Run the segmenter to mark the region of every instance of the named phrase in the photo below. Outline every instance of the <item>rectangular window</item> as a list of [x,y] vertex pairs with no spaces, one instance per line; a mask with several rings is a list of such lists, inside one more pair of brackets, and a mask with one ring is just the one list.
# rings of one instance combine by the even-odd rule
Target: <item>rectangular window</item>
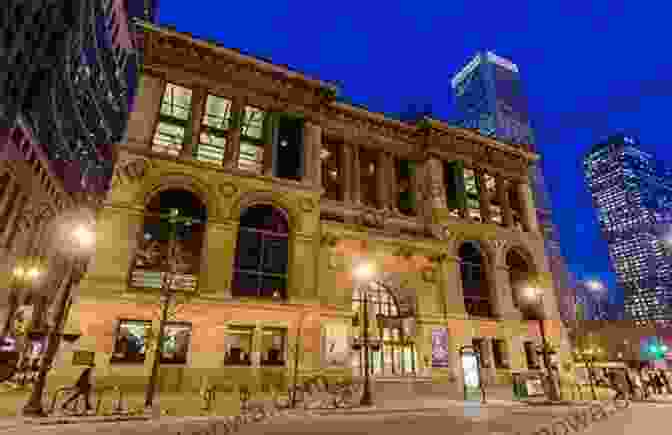
[[277,177],[299,181],[303,173],[303,120],[285,115],[278,118],[278,122],[277,143],[274,144],[276,148],[276,152],[274,168],[274,175]]
[[254,327],[241,327],[231,327],[227,329],[225,339],[225,351],[224,364],[229,365],[250,366],[251,364],[252,340],[254,332]]
[[448,208],[450,210],[461,210],[467,208],[467,200],[465,188],[464,169],[463,162],[459,161],[455,161],[451,162],[444,162],[444,182],[446,190],[446,196]]
[[377,186],[377,152],[364,148],[360,148],[360,188],[361,200],[364,205],[371,207],[378,207]]
[[264,145],[267,141],[272,141],[271,122],[271,117],[267,113],[260,109],[250,106],[246,106],[243,113],[241,128],[241,137],[239,163],[238,166],[240,169],[252,172],[256,174],[261,174],[263,169]]
[[469,168],[464,168],[464,182],[467,206],[469,217],[473,220],[480,222],[482,222],[482,218],[480,208],[480,192],[478,176],[474,170]]
[[192,327],[190,323],[170,322],[166,324],[164,332],[164,338],[161,351],[161,364],[186,364],[190,344]]
[[152,150],[156,152],[162,153],[174,156],[179,156],[186,138],[190,139],[191,125],[192,93],[191,89],[168,83],[165,88],[161,103],[160,114],[153,141]]
[[262,352],[261,366],[285,366],[286,334],[286,329],[276,328],[264,328],[262,332],[261,352]]
[[146,354],[146,338],[151,327],[151,321],[139,320],[120,320],[118,325],[113,353],[111,358],[111,362],[126,363],[144,363]]
[[204,112],[198,146],[196,150],[196,159],[202,161],[221,165],[223,160],[227,144],[228,132],[231,126],[232,120],[232,102],[228,99],[212,95],[208,95]]
[[397,201],[397,207],[400,212],[405,215],[411,216],[416,214],[416,206],[415,189],[413,189],[413,184],[416,167],[416,162],[404,159],[399,159],[397,162],[397,179],[399,195]]
[[509,365],[505,340],[499,339],[493,339],[492,343],[493,349],[493,356],[496,369],[497,368],[509,368]]

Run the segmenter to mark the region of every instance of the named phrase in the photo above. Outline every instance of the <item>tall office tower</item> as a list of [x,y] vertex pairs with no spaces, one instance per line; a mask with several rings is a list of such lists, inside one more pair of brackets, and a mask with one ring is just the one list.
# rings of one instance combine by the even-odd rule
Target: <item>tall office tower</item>
[[[527,101],[520,78],[518,67],[510,61],[489,51],[477,53],[474,57],[451,81],[458,117],[457,124],[465,128],[475,129],[485,136],[495,137],[516,147],[522,147],[535,152],[534,134],[531,128]],[[530,172],[537,215],[544,236],[546,249],[562,319],[567,321],[575,319],[573,290],[569,284],[566,264],[561,254],[557,228],[552,223],[551,204],[542,173],[541,165],[531,166]]]
[[601,230],[608,243],[611,261],[617,275],[617,281],[624,291],[625,315],[639,322],[658,320],[668,324],[672,318],[671,304],[672,300],[672,264],[670,256],[666,254],[665,241],[669,236],[672,200],[672,171],[664,166],[650,154],[640,150],[638,138],[621,134],[611,137],[593,147],[584,158],[584,175],[596,209]]

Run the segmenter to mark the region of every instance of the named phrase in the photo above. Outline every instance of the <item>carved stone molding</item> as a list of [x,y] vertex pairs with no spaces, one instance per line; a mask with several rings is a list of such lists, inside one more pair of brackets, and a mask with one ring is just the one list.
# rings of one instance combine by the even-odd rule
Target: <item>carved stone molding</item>
[[493,248],[499,251],[503,249],[506,246],[507,242],[506,240],[496,239],[490,239],[489,242]]
[[387,219],[390,217],[391,213],[389,210],[385,209],[386,210],[367,210],[363,211],[359,217],[359,221],[360,225],[369,226],[367,227],[383,228]]
[[222,183],[219,187],[219,191],[223,196],[228,198],[233,196],[238,192],[238,188],[235,184],[228,182],[226,183]]
[[143,157],[129,157],[120,159],[117,163],[114,170],[112,185],[113,188],[123,184],[126,179],[129,182],[136,182],[142,180],[147,174],[152,165],[150,159]]

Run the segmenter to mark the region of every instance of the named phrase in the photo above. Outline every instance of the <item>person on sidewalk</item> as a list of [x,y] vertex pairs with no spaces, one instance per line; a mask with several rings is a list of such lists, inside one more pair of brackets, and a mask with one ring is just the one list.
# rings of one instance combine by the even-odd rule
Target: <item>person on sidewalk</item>
[[84,397],[86,409],[87,412],[93,409],[90,403],[90,396],[93,385],[92,378],[94,365],[92,364],[83,370],[75,385],[76,390],[64,403],[61,408],[65,411],[70,403],[71,403],[81,396]]

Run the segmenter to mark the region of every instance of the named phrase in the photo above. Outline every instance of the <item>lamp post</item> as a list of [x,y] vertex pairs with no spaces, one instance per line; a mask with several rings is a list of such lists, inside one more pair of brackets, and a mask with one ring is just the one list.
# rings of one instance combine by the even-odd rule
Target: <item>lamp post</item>
[[66,235],[67,241],[71,243],[68,247],[73,249],[67,253],[69,266],[64,280],[57,296],[54,323],[48,334],[47,348],[38,371],[30,397],[23,409],[23,416],[45,416],[42,400],[47,376],[60,345],[60,340],[63,335],[60,330],[65,318],[73,287],[79,283],[85,274],[87,264],[95,242],[95,235],[90,220],[81,223],[75,216],[75,222],[79,222],[74,229],[70,228]]
[[542,344],[541,345],[541,352],[546,372],[547,381],[549,386],[549,400],[556,401],[560,399],[557,389],[551,365],[550,355],[549,351],[550,345],[548,342],[546,335],[544,319],[544,307],[543,300],[544,292],[539,286],[532,286],[528,288],[528,294],[530,298],[534,300],[539,312],[537,316],[540,332]]
[[608,314],[604,308],[603,301],[603,296],[606,289],[605,285],[601,281],[594,279],[589,280],[585,281],[587,288],[595,295],[594,299],[596,303],[596,312],[595,314],[598,320],[607,320]]
[[370,381],[370,354],[369,321],[369,303],[368,288],[370,281],[374,274],[374,269],[373,264],[365,263],[360,265],[352,272],[357,282],[357,288],[359,292],[363,297],[363,322],[362,326],[363,330],[361,343],[364,351],[364,381],[363,392],[360,403],[361,406],[373,406]]
[[188,225],[196,222],[200,223],[203,221],[189,217],[180,217],[178,208],[171,208],[168,213],[158,215],[163,218],[168,218],[170,225],[170,233],[168,243],[168,254],[167,259],[168,273],[164,274],[162,283],[160,299],[162,307],[158,333],[154,349],[154,358],[150,377],[145,396],[145,408],[151,408],[156,391],[160,366],[161,349],[165,336],[165,326],[167,322],[168,312],[174,293],[174,284],[177,272],[176,237],[176,230],[177,224],[182,223]]

